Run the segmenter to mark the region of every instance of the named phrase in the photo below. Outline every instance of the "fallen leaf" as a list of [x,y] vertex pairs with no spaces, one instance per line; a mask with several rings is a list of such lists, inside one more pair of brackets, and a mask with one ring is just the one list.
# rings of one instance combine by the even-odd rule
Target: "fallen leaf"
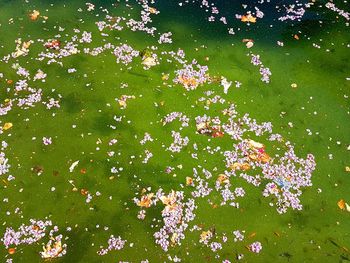
[[13,124],[9,122],[7,123],[5,123],[3,127],[3,130],[7,130],[13,127]]

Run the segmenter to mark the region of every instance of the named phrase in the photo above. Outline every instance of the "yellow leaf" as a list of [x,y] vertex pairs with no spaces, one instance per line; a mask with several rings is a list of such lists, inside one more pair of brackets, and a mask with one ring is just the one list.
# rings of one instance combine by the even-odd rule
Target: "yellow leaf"
[[11,128],[12,128],[13,124],[9,122],[7,123],[5,123],[3,127],[3,130],[7,130]]

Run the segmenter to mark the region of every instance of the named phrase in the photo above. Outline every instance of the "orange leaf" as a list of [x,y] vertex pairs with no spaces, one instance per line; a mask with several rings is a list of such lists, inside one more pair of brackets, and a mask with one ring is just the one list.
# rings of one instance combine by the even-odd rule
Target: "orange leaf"
[[345,208],[345,202],[342,198],[341,200],[339,200],[337,204],[340,209],[344,210]]

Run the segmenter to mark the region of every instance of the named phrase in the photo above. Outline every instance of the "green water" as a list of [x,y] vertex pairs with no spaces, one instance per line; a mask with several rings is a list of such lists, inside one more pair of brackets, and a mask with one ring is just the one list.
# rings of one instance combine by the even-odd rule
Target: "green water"
[[[143,70],[138,61],[132,63],[133,68],[128,70],[115,62],[115,57],[107,52],[96,57],[80,54],[63,59],[64,66],[50,65],[33,59],[42,49],[41,43],[33,43],[28,56],[18,58],[18,63],[34,74],[40,68],[48,75],[46,82],[37,84],[43,90],[43,98],[62,96],[60,109],[47,110],[41,103],[26,111],[16,107],[1,119],[2,123],[12,122],[14,127],[0,136],[10,145],[6,152],[15,180],[1,183],[0,200],[8,198],[10,202],[0,202],[0,233],[10,226],[16,229],[31,218],[42,219],[48,216],[67,239],[67,254],[55,262],[138,262],[147,259],[151,262],[168,262],[168,255],[177,255],[184,262],[220,262],[226,258],[234,262],[237,253],[244,253],[243,262],[343,262],[349,261],[350,253],[331,242],[350,249],[350,214],[337,208],[337,200],[342,199],[349,201],[350,174],[345,172],[345,167],[350,165],[348,146],[350,142],[349,102],[350,82],[345,78],[350,77],[349,53],[350,35],[344,19],[336,19],[332,12],[325,14],[323,27],[317,27],[311,22],[294,26],[278,25],[269,30],[270,21],[258,23],[249,27],[241,25],[242,30],[234,36],[228,35],[221,25],[205,22],[205,13],[191,5],[181,9],[170,0],[156,5],[160,12],[153,22],[160,32],[173,31],[173,44],[161,45],[158,51],[184,49],[188,59],[197,59],[200,64],[209,66],[210,75],[224,76],[242,83],[241,89],[232,87],[226,96],[221,87],[206,85],[188,93],[180,85],[164,86],[161,79],[162,72],[171,73],[176,69],[172,64],[164,63],[147,71]],[[150,209],[144,222],[137,219],[138,208],[131,199],[144,187],[152,186],[154,191],[160,186],[166,191],[178,188],[192,172],[192,167],[202,163],[206,158],[205,168],[210,170],[216,167],[224,170],[224,164],[218,156],[207,155],[194,162],[186,150],[172,156],[160,146],[171,144],[170,130],[180,127],[175,123],[163,127],[159,120],[169,112],[180,111],[192,119],[206,112],[199,105],[192,107],[205,90],[213,90],[227,100],[235,102],[239,111],[248,113],[260,122],[271,121],[275,131],[295,144],[296,153],[303,158],[308,153],[314,154],[317,164],[312,180],[313,187],[306,189],[301,199],[304,209],[279,215],[261,195],[261,190],[250,186],[242,181],[237,184],[246,188],[247,196],[240,200],[240,209],[224,206],[213,209],[204,198],[197,201],[196,219],[190,224],[201,224],[208,229],[214,225],[217,233],[228,233],[236,229],[245,229],[247,236],[255,231],[255,236],[240,243],[229,242],[216,254],[198,243],[198,232],[186,231],[186,240],[166,253],[154,244],[152,218],[161,219],[159,208]],[[4,1],[0,3],[0,57],[14,51],[16,38],[20,37],[24,40],[49,39],[59,33],[66,39],[73,35],[73,27],[93,33],[93,42],[85,46],[95,47],[104,43],[94,22],[103,20],[104,14],[98,10],[91,13],[77,11],[78,8],[86,9],[83,1]],[[148,45],[157,45],[157,38],[152,38],[143,33],[127,31],[111,32],[106,41],[116,44],[125,42],[141,51]],[[10,256],[16,262],[41,262],[40,253],[42,242],[29,246],[18,246],[15,254]],[[128,243],[123,250],[111,252],[103,257],[96,254],[100,246],[105,246],[111,234],[127,239]],[[260,55],[263,62],[272,71],[271,84],[262,83],[257,67],[250,64],[249,51]],[[139,142],[148,131],[157,142],[146,146],[155,155],[146,166],[138,156],[146,149]],[[121,4],[112,9],[112,1],[95,1],[96,6],[105,6],[114,16],[131,12]],[[87,204],[80,192],[73,192],[70,179],[78,189],[83,188],[94,194],[97,190],[103,194]],[[182,133],[204,148],[208,142],[206,138],[196,134],[188,127]],[[33,8],[48,16],[46,23],[29,21],[27,14]],[[114,99],[124,94],[135,95],[136,99],[128,101],[127,109],[122,111]],[[1,62],[1,70],[8,79],[19,79],[11,67],[13,61],[7,64]],[[263,245],[263,251],[258,255],[249,252],[245,246],[258,239]],[[164,173],[165,167],[183,165],[183,170],[176,170],[176,177]],[[254,38],[255,46],[250,51],[241,43],[242,38]],[[119,178],[110,179],[112,166],[124,168]],[[230,150],[230,140],[225,138],[214,144]],[[5,80],[1,80],[1,101],[7,98]],[[53,138],[53,144],[45,147],[40,140],[44,136]],[[80,159],[79,167],[71,174],[68,169],[71,163]],[[44,172],[39,176],[30,170],[37,165],[43,166]],[[4,262],[8,257],[6,248],[0,245],[0,257]],[[107,149],[121,154],[108,162]],[[112,119],[114,115],[125,115],[125,119],[119,124]],[[116,137],[119,143],[108,147],[108,140]],[[132,15],[138,18],[139,7],[133,2],[135,6]],[[285,47],[277,47],[276,40],[284,41]],[[76,68],[78,72],[67,74],[67,68]],[[155,107],[153,102],[163,102],[165,106]],[[292,36],[297,33],[302,37],[298,42]],[[321,44],[321,49],[313,48],[312,43]],[[121,83],[128,83],[128,88],[120,89]],[[58,26],[65,27],[65,32],[58,32]],[[79,173],[80,168],[86,168],[86,174]],[[310,129],[313,133],[310,137],[305,129]],[[297,83],[297,88],[291,88],[291,83]],[[295,126],[291,129],[287,122],[292,122]],[[131,155],[137,156],[131,165]],[[18,206],[21,213],[13,213]],[[116,131],[108,125],[117,125]],[[66,227],[72,227],[72,231],[66,231]],[[15,21],[9,25],[10,17]],[[99,138],[103,143],[95,144]],[[108,225],[108,232],[102,229]]]

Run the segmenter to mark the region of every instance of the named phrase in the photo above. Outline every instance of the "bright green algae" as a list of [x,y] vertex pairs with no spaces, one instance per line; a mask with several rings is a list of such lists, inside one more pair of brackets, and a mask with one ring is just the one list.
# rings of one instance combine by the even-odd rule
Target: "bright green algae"
[[[337,207],[338,199],[350,200],[348,191],[350,184],[349,173],[344,172],[349,163],[349,153],[346,149],[349,143],[350,125],[349,120],[349,74],[349,34],[343,20],[306,33],[312,38],[294,41],[289,32],[297,29],[280,27],[272,31],[270,36],[263,29],[250,30],[248,35],[229,36],[220,26],[204,22],[205,15],[195,8],[173,10],[175,5],[165,4],[158,7],[161,13],[153,19],[160,32],[173,31],[173,44],[160,46],[161,50],[175,50],[179,47],[185,50],[187,59],[196,58],[201,65],[208,64],[210,73],[242,82],[242,88],[231,87],[228,94],[224,95],[220,86],[204,86],[189,92],[179,85],[174,85],[170,88],[162,85],[161,72],[171,73],[177,68],[165,63],[145,71],[136,58],[130,71],[115,62],[115,57],[107,52],[96,57],[80,54],[63,59],[64,67],[43,64],[30,58],[42,50],[40,43],[34,43],[28,56],[18,59],[19,64],[34,73],[40,68],[48,75],[43,88],[44,97],[62,94],[61,109],[48,110],[40,103],[30,110],[14,109],[1,118],[2,123],[12,122],[14,127],[0,136],[10,145],[6,152],[15,180],[1,185],[1,200],[9,197],[9,203],[2,202],[0,207],[1,233],[10,225],[15,229],[32,218],[42,219],[48,216],[67,239],[67,254],[56,261],[69,262],[108,262],[123,261],[138,262],[147,258],[151,263],[168,261],[167,254],[176,255],[186,262],[221,261],[227,258],[233,261],[237,253],[245,253],[245,262],[299,262],[308,261],[329,262],[345,260],[350,257],[342,247],[349,247],[349,214]],[[217,93],[236,103],[239,112],[247,112],[259,121],[271,121],[275,130],[296,145],[297,155],[304,157],[308,152],[315,155],[317,166],[312,179],[314,187],[306,189],[301,199],[305,209],[279,215],[261,195],[261,190],[240,182],[248,194],[239,200],[242,210],[226,206],[212,209],[205,199],[198,199],[195,223],[213,227],[220,233],[240,229],[246,230],[246,235],[256,232],[254,238],[246,238],[245,242],[226,244],[219,253],[221,259],[215,259],[215,253],[198,243],[198,232],[186,231],[186,240],[166,253],[154,244],[154,229],[150,227],[152,217],[160,218],[160,209],[148,210],[145,222],[136,218],[139,208],[131,201],[137,192],[136,185],[162,187],[167,191],[178,188],[192,172],[193,161],[183,151],[173,158],[160,147],[148,146],[154,155],[146,166],[140,160],[129,166],[130,156],[142,154],[144,149],[139,143],[146,131],[168,146],[171,141],[169,134],[173,126],[164,128],[158,121],[169,112],[182,111],[192,119],[206,112],[198,107],[190,107],[205,91],[215,89]],[[29,5],[19,1],[1,1],[1,57],[13,51],[18,36],[24,40],[53,38],[58,32],[53,26],[62,26],[70,37],[75,27],[93,33],[93,41],[90,46],[100,45],[102,39],[94,23],[104,17],[103,13],[76,12],[79,7],[85,9],[85,3],[77,1],[68,2],[56,1],[53,6],[43,1],[31,1]],[[240,40],[245,37],[255,38],[255,45],[252,52],[260,55],[263,62],[272,71],[271,84],[262,84],[257,68],[250,64],[249,52]],[[120,41],[109,37],[107,41],[125,42],[140,51],[148,45],[157,45],[156,39],[143,33],[126,31],[113,34],[121,36]],[[118,160],[124,169],[120,177],[110,180],[112,163],[106,161],[106,141],[117,137],[116,151],[122,153]],[[18,247],[13,257],[14,262],[39,262],[42,242],[34,245]],[[112,233],[129,241],[122,251],[113,251],[102,257],[96,253]],[[79,192],[73,192],[68,180],[73,180],[78,189],[84,188],[92,192],[100,191],[103,195],[88,204]],[[46,23],[28,21],[27,13],[35,8],[49,17]],[[124,94],[134,94],[138,98],[129,101],[126,109],[122,112],[114,99]],[[263,249],[259,255],[251,254],[244,246],[256,240],[262,241]],[[132,123],[121,122],[114,131],[107,126],[113,123],[113,115],[125,115]],[[111,8],[111,3],[101,1],[95,5],[103,5],[117,16],[129,11],[120,4],[120,8]],[[163,173],[166,165],[175,166],[180,164],[185,168],[174,177]],[[7,78],[17,79],[11,63],[2,63],[1,70]],[[221,159],[208,155],[207,169],[224,166]],[[190,140],[200,142],[205,146],[206,140],[187,129],[184,133]],[[80,160],[79,167],[73,174],[68,171],[71,161]],[[52,136],[53,144],[45,147],[40,140],[45,136]],[[38,164],[45,170],[39,177],[30,170]],[[0,254],[4,262],[7,252],[1,245]],[[282,40],[286,44],[283,48],[276,46],[276,40]],[[67,74],[67,68],[77,68],[77,73]],[[321,43],[322,49],[312,47],[313,41]],[[121,83],[128,83],[129,87],[124,90],[119,88]],[[164,107],[155,107],[154,103],[164,101]],[[135,4],[134,16],[138,17],[139,7]],[[86,174],[78,173],[81,167],[87,168]],[[227,145],[230,140],[222,140],[218,144]],[[13,214],[16,207],[20,208],[21,214]],[[291,83],[297,83],[297,89],[290,88]],[[105,143],[96,145],[98,137]],[[14,24],[8,24],[9,18],[14,18]],[[305,129],[310,129],[313,133],[310,137]],[[69,226],[73,228],[69,233],[64,229]],[[291,129],[287,122],[292,122],[295,126]],[[103,226],[110,226],[108,231],[103,231]],[[2,79],[1,85],[3,89],[7,86]],[[2,101],[7,97],[1,92]],[[334,49],[326,53],[325,48]],[[135,243],[132,249],[128,243]]]

